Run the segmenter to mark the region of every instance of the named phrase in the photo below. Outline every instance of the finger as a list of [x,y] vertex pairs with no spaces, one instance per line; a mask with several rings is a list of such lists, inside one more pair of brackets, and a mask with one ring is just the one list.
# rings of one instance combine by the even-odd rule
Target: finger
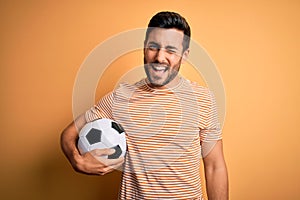
[[[110,163],[111,159],[108,159],[102,158],[102,161],[99,163],[101,164],[94,167],[97,168],[97,174],[100,175],[104,175],[108,173],[112,172],[112,171],[117,169],[120,168],[119,170],[121,171],[122,170],[121,167],[124,162],[124,158],[114,159],[112,160],[118,160],[115,162],[116,161],[111,162]],[[106,163],[104,162],[110,162],[109,165]],[[111,164],[114,163],[116,164]]]
[[110,155],[114,153],[115,153],[115,149],[106,148],[104,149],[95,149],[90,152],[93,156],[103,156]]
[[115,166],[119,166],[123,164],[124,162],[124,158],[113,159],[99,158],[98,159],[102,166],[101,166],[102,168],[111,167],[115,168]]
[[104,168],[103,167],[101,171],[103,172],[99,174],[102,175],[104,175],[109,173],[113,171],[118,169],[119,167],[120,169],[119,170],[121,171],[121,168],[120,168],[122,165],[123,164],[120,164],[116,165],[108,166]]
[[109,167],[107,168],[102,169],[102,173],[101,171],[100,175],[105,175],[112,172],[114,169]]
[[125,159],[123,158],[125,157],[123,157],[116,159],[109,159],[101,157],[94,157],[98,162],[94,164],[96,164],[98,168],[109,167],[114,166],[121,165],[123,164]]
[[119,163],[121,164],[114,165],[110,167],[114,169],[114,170],[123,171],[124,167],[123,169],[124,166],[123,163]]
[[124,161],[124,157],[119,157],[121,158],[113,159],[103,159],[102,161],[106,166],[110,166],[122,164]]

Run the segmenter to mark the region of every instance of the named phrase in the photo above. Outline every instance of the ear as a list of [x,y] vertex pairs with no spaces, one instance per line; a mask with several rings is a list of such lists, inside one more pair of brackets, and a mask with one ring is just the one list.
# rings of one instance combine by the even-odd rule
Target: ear
[[189,48],[187,49],[183,52],[181,64],[182,62],[182,64],[185,63],[188,58],[190,50]]
[[143,52],[145,56],[146,47],[147,43],[145,39],[144,41],[144,45]]

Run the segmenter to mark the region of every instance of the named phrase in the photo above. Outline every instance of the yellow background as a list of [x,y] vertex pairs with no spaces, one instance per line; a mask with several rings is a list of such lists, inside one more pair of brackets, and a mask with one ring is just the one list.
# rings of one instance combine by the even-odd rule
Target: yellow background
[[[116,199],[121,174],[117,172],[101,177],[93,177],[75,173],[62,154],[59,145],[59,134],[72,119],[72,91],[77,72],[82,62],[95,46],[109,37],[122,31],[146,26],[151,16],[161,10],[177,11],[186,17],[192,28],[192,38],[205,48],[219,68],[225,85],[227,112],[224,128],[224,148],[229,174],[231,200],[265,199],[300,199],[300,157],[299,153],[300,95],[299,66],[300,2],[296,0],[256,1],[196,1],[190,0],[156,1],[22,1],[0,1],[0,42],[1,46],[0,57],[0,117],[1,186],[0,191],[1,199]],[[127,57],[115,62],[127,66],[142,62],[141,54],[134,54]],[[114,86],[104,82],[103,89],[96,94],[98,98]]]

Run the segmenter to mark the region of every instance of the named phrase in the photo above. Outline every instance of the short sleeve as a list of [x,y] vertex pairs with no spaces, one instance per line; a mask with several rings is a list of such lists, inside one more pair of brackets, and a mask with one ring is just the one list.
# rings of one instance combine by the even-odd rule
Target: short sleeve
[[216,101],[213,92],[212,92],[208,90],[206,93],[205,97],[202,102],[201,111],[200,111],[202,116],[201,119],[200,134],[200,138],[202,149],[202,153],[203,157],[207,155],[217,141],[222,139],[222,131],[220,127],[220,124],[217,110]]
[[114,93],[112,92],[110,93],[109,93],[103,97],[92,107],[88,110],[86,111],[85,116],[86,121],[89,122],[102,118],[107,118],[112,119],[112,106],[114,97]]

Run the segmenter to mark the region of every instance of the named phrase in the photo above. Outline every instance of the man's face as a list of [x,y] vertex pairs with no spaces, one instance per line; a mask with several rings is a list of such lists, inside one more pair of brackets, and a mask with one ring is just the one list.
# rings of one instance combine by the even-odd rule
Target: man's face
[[165,86],[170,87],[175,86],[179,80],[177,75],[183,58],[185,60],[188,54],[189,50],[185,50],[183,53],[183,39],[184,35],[183,31],[175,29],[154,28],[149,34],[147,40],[144,45],[144,66],[147,77],[148,80],[153,87],[161,87]]

